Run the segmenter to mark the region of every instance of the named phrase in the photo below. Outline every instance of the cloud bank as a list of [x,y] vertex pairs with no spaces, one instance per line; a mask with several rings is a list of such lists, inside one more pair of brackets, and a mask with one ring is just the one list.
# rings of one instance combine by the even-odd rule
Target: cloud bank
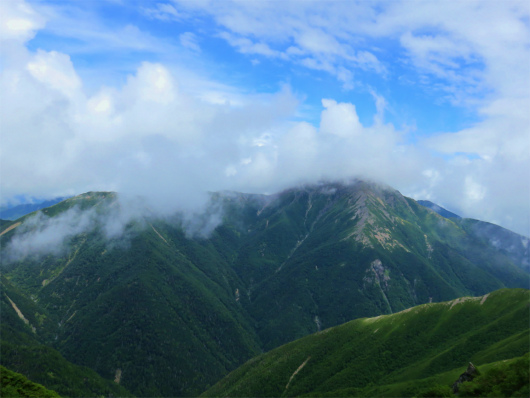
[[[147,227],[151,227],[155,233],[160,234],[153,225],[163,220],[169,220],[171,224],[180,226],[188,237],[199,238],[209,237],[216,227],[222,222],[223,212],[221,204],[211,200],[196,205],[195,210],[188,209],[175,211],[179,206],[154,209],[150,206],[153,202],[141,197],[132,197],[123,195],[88,193],[67,200],[71,206],[57,215],[49,216],[46,211],[39,211],[27,217],[21,224],[17,225],[13,236],[3,245],[1,267],[15,262],[24,261],[29,258],[40,259],[48,255],[66,256],[79,249],[88,234],[97,234],[102,237],[106,248],[129,247],[132,239]],[[97,200],[96,204],[88,209],[77,203],[79,199],[84,200],[88,199]],[[171,213],[163,212],[170,209]]]
[[[438,91],[447,101],[475,112],[481,120],[460,130],[412,137],[410,129],[388,123],[389,104],[381,93],[370,89],[376,110],[370,123],[361,123],[357,104],[322,95],[316,123],[303,120],[304,93],[283,82],[267,93],[253,92],[216,81],[182,65],[160,60],[142,60],[122,82],[94,87],[80,73],[69,54],[57,50],[32,49],[27,45],[39,31],[54,23],[54,13],[18,0],[0,3],[2,46],[0,84],[2,127],[0,153],[2,202],[21,193],[37,196],[71,195],[92,190],[112,190],[128,195],[142,195],[150,199],[152,207],[165,212],[177,210],[195,212],[207,201],[206,191],[231,190],[269,194],[296,184],[356,176],[379,180],[414,198],[431,200],[459,214],[493,222],[530,236],[530,72],[530,48],[529,5],[523,2],[494,2],[434,3],[390,2],[375,8],[371,3],[334,2],[330,3],[173,2],[142,9],[145,16],[166,22],[211,17],[218,29],[213,35],[253,61],[272,59],[331,74],[347,91],[363,83],[356,80],[357,71],[368,70],[386,80],[394,73],[391,62],[380,50],[363,45],[363,40],[399,42],[399,60],[417,73],[418,84]],[[201,33],[187,31],[177,36],[181,47],[194,54],[203,54]],[[140,43],[151,43],[155,38],[130,25]],[[70,29],[68,34],[98,41]],[[130,48],[114,40],[112,46]]]

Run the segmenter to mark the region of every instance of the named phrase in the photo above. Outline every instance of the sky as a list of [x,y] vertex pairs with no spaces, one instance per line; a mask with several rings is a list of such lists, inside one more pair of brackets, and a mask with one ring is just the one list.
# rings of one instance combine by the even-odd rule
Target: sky
[[112,191],[149,197],[162,208],[196,209],[209,191],[229,190],[270,194],[298,184],[358,177],[383,182],[412,198],[432,201],[460,215],[492,222],[530,237],[530,2],[526,1],[205,1],[124,1],[117,0],[41,1],[5,0],[0,2],[0,172],[1,204],[15,202],[19,197],[49,198],[93,191]]

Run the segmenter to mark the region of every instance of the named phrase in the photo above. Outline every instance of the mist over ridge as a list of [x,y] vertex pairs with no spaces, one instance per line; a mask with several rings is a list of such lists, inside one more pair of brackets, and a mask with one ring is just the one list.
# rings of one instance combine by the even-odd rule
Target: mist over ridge
[[[206,192],[200,195],[194,195],[194,201],[188,201],[185,206],[178,200],[168,202],[166,197],[128,195],[114,192],[89,192],[75,196],[51,207],[23,217],[16,227],[15,234],[9,241],[3,252],[3,262],[7,264],[20,261],[27,258],[37,258],[48,255],[68,255],[72,249],[71,243],[73,238],[96,232],[102,235],[110,248],[117,246],[126,247],[129,243],[130,239],[140,231],[150,227],[154,229],[151,223],[162,221],[182,228],[188,238],[209,239],[214,230],[223,223],[227,214],[227,203],[233,201],[242,206],[249,200],[260,203],[257,215],[265,208],[273,208],[280,204],[279,199],[292,192],[296,195],[303,193],[330,196],[337,194],[346,195],[359,189],[366,189],[384,198],[386,191],[401,197],[400,192],[385,184],[366,179],[354,178],[347,178],[339,180],[321,180],[316,183],[301,183],[278,192],[270,194],[244,193],[233,191]],[[500,249],[518,253],[528,247],[529,239],[492,224],[477,222],[470,227],[471,231]],[[453,213],[448,212],[429,202],[429,208],[445,217],[452,217]],[[523,262],[525,268],[530,268],[530,263],[524,257],[516,259]],[[231,222],[236,222],[238,215],[231,214]]]
[[[206,207],[193,206],[196,212],[166,212],[170,207],[153,204],[149,199],[119,195],[113,192],[87,192],[15,221],[1,221],[2,284],[9,296],[2,295],[2,313],[10,314],[9,322],[1,322],[3,342],[2,360],[12,368],[31,374],[32,364],[45,362],[49,356],[34,357],[35,347],[44,341],[71,361],[91,368],[110,382],[119,376],[123,386],[138,396],[196,396],[249,358],[296,339],[357,318],[396,313],[419,304],[450,300],[466,295],[483,295],[504,287],[527,287],[529,282],[528,239],[497,226],[470,219],[446,218],[389,187],[363,179],[296,186],[271,195],[223,191],[210,193]],[[24,340],[29,349],[8,340],[18,328],[42,342]],[[31,326],[21,321],[9,299],[16,304]]]

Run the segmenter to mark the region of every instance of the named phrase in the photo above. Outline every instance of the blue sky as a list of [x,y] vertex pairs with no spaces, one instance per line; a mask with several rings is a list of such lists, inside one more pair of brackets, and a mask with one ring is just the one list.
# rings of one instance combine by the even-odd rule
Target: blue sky
[[421,1],[162,1],[37,1],[7,0],[0,3],[2,117],[1,180],[3,204],[21,194],[42,197],[75,194],[89,190],[108,190],[150,195],[165,203],[177,202],[185,208],[205,191],[224,189],[270,193],[296,184],[360,176],[384,182],[415,198],[432,200],[462,215],[494,222],[528,236],[530,212],[530,7],[527,1]]
[[[59,26],[51,30],[40,30],[28,44],[28,48],[34,50],[61,51],[69,54],[79,74],[90,85],[86,88],[96,90],[103,84],[113,86],[125,83],[127,75],[134,74],[140,62],[145,61],[172,64],[192,64],[210,78],[227,83],[246,92],[275,92],[283,84],[288,84],[304,97],[304,104],[316,108],[310,116],[313,123],[318,123],[318,108],[323,97],[331,97],[341,102],[354,102],[362,124],[370,124],[376,109],[370,90],[374,90],[383,94],[391,109],[387,116],[387,121],[397,125],[411,125],[419,130],[421,135],[455,130],[478,120],[478,116],[467,108],[453,106],[451,99],[439,86],[447,82],[434,80],[432,76],[419,76],[416,68],[407,61],[406,50],[399,46],[399,37],[379,38],[361,37],[357,39],[361,48],[376,54],[383,70],[378,71],[368,68],[359,68],[352,62],[337,60],[336,64],[354,75],[346,82],[342,81],[332,72],[304,66],[290,59],[284,59],[255,52],[245,52],[222,37],[227,32],[214,16],[199,12],[179,19],[170,13],[179,9],[178,4],[149,2],[115,2],[100,0],[77,2],[77,8],[62,1],[46,3],[54,4],[71,19],[90,21],[102,30],[118,32],[133,26],[148,37],[158,41],[160,46],[168,45],[164,51],[146,46],[138,49],[124,48],[118,49],[101,47],[91,48],[92,41],[80,34],[73,32],[66,36]],[[296,44],[292,38],[286,38],[285,42],[273,43],[284,49]],[[460,67],[484,68],[481,62],[469,66],[465,60],[460,60]],[[95,70],[104,73],[93,76]],[[436,34],[433,30],[424,34]]]

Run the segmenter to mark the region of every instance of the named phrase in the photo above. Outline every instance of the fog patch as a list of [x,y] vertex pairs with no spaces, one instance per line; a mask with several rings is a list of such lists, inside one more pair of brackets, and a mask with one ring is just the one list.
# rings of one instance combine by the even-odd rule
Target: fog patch
[[222,222],[224,211],[222,203],[211,200],[207,202],[198,202],[191,208],[164,205],[142,197],[122,195],[111,198],[103,197],[91,208],[82,208],[84,199],[82,195],[72,199],[81,202],[56,215],[48,216],[44,211],[39,211],[25,219],[8,242],[2,245],[2,264],[5,265],[30,258],[36,260],[48,255],[57,256],[67,255],[72,251],[74,238],[91,233],[98,234],[104,240],[108,250],[119,248],[124,249],[129,248],[131,239],[153,222],[160,221],[182,228],[187,238],[208,238],[218,225]]
[[18,227],[14,235],[3,250],[2,257],[2,262],[6,263],[24,260],[27,256],[38,257],[46,255],[61,255],[69,253],[69,245],[66,243],[72,238],[95,228],[96,224],[96,214],[95,209],[81,210],[77,205],[56,216],[52,217],[46,215],[40,211],[24,220],[23,224]]
[[327,188],[325,187],[323,188],[322,188],[320,192],[325,195],[333,195],[337,192],[337,188],[331,187]]
[[183,213],[183,227],[187,238],[208,238],[217,227],[222,223],[223,219],[224,209],[220,203],[212,203],[205,211],[191,214],[187,213]]

